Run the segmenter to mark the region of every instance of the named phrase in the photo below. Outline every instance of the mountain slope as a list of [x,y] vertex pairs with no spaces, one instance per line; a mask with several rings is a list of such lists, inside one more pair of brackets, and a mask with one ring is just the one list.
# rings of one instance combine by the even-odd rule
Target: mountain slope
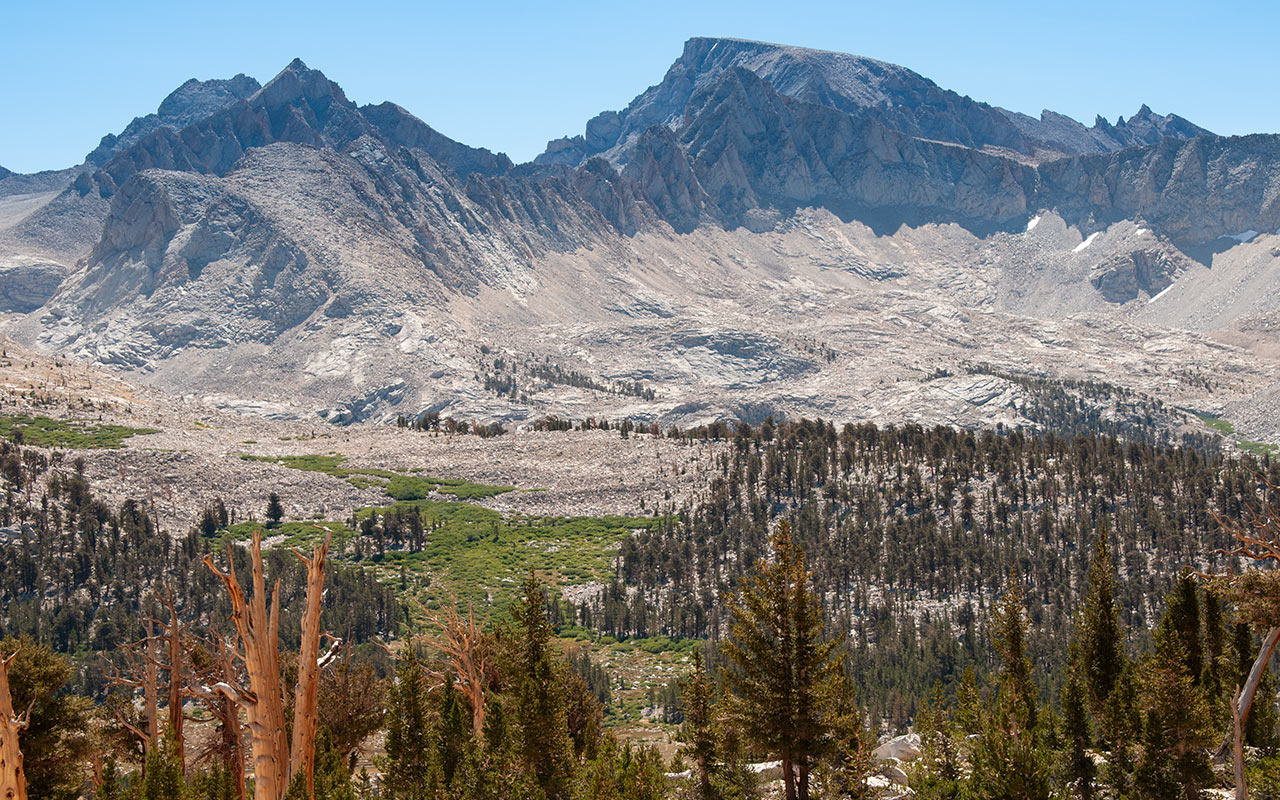
[[875,120],[887,128],[911,136],[960,144],[975,148],[999,148],[1033,156],[1109,152],[1171,136],[1188,137],[1209,133],[1177,116],[1158,117],[1145,107],[1127,124],[1122,120],[1114,127],[1100,119],[1093,129],[1048,111],[1040,120],[994,107],[941,88],[928,79],[904,67],[854,55],[736,39],[696,37],[690,40],[661,83],[640,94],[623,111],[605,111],[588,122],[584,135],[556,140],[536,160],[542,164],[577,164],[598,153],[620,164],[630,159],[630,147],[651,125],[679,126],[690,98],[718,81],[723,72],[740,68],[754,72],[785,96]]
[[[1186,407],[1220,409],[1267,384],[1272,369],[1194,334],[1130,325],[1127,319],[1189,274],[1218,294],[1231,287],[1202,280],[1192,257],[1207,263],[1239,233],[1280,228],[1280,139],[1272,136],[1175,138],[1181,122],[1147,113],[1114,128],[1153,143],[1035,163],[994,143],[1015,125],[1003,111],[952,96],[902,68],[747,42],[723,56],[714,40],[694,41],[697,64],[754,54],[789,91],[741,63],[695,73],[674,68],[658,92],[620,118],[615,146],[578,164],[512,164],[505,156],[452,141],[392,103],[356,107],[330,79],[296,60],[260,89],[180,129],[152,129],[8,231],[57,246],[75,266],[52,299],[19,323],[14,333],[48,350],[134,370],[172,391],[232,407],[279,408],[350,422],[434,409],[508,420],[604,413],[685,422],[732,416],[819,414],[853,418],[1025,423],[1016,389],[964,374],[982,364],[1111,381]],[[1227,361],[1242,375],[1228,394],[1213,394],[1199,378],[1170,389],[1171,370],[1208,370]],[[49,285],[23,278],[32,288],[7,301],[26,311]],[[869,103],[894,92],[916,105],[878,114]],[[919,135],[945,123],[975,146]],[[1205,319],[1160,307],[1159,320]],[[661,120],[632,135],[630,126],[661,112]],[[1254,317],[1267,310],[1236,304]]]
[[116,154],[131,146],[148,134],[161,128],[179,130],[212,114],[236,101],[248,98],[261,88],[257,81],[243,74],[238,74],[230,79],[201,81],[191,78],[163,100],[155,113],[133,119],[119,135],[111,134],[105,135],[96,149],[86,156],[86,164],[99,167]]

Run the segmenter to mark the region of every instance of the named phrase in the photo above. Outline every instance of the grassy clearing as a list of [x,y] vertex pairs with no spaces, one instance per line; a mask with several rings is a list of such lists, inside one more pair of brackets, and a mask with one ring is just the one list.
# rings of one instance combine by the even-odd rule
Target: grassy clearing
[[[331,550],[339,553],[345,551],[358,534],[343,523],[332,521],[291,521],[272,526],[256,521],[247,521],[232,525],[222,531],[220,537],[238,542],[248,541],[255,530],[262,530],[264,540],[284,537],[275,541],[272,546],[307,548],[321,541],[325,535],[332,533]],[[213,549],[219,549],[220,545]]]
[[1249,453],[1260,458],[1277,454],[1280,449],[1276,444],[1254,441],[1239,437],[1233,423],[1226,419],[1214,415],[1196,412],[1196,414],[1206,426],[1225,437],[1230,437],[1241,451]]
[[1240,449],[1253,455],[1259,458],[1276,455],[1280,448],[1275,444],[1241,439],[1236,442]]
[[420,551],[388,550],[380,555],[370,555],[384,579],[400,582],[409,602],[423,612],[452,600],[491,608],[491,613],[503,614],[526,574],[532,569],[554,588],[606,580],[612,575],[612,563],[621,542],[635,530],[658,524],[656,518],[611,517],[589,518],[507,516],[472,503],[416,499],[385,507],[360,509],[355,516],[362,520],[374,512],[383,515],[392,508],[418,511],[428,532],[426,546]]
[[97,424],[87,420],[57,420],[42,416],[0,416],[0,437],[11,439],[27,445],[50,448],[89,449],[109,449],[122,447],[124,440],[132,436],[159,433],[156,429],[131,427],[107,424]]
[[[220,534],[234,541],[245,541],[260,527],[273,546],[308,547],[332,530],[334,558],[371,567],[383,583],[396,586],[419,620],[444,603],[472,604],[497,617],[503,614],[518,590],[521,580],[532,570],[548,583],[553,592],[563,587],[608,580],[613,575],[613,560],[622,541],[636,530],[658,525],[660,519],[613,516],[594,518],[511,516],[469,502],[416,499],[383,506],[358,509],[354,514],[357,529],[371,514],[418,512],[427,531],[425,546],[417,552],[393,548],[389,542],[380,554],[375,538],[361,535],[342,521],[290,521],[269,527],[255,521],[235,523]],[[616,643],[622,651],[639,648],[655,654],[688,646],[682,642],[659,638]]]
[[399,501],[411,501],[427,498],[434,492],[451,495],[464,500],[484,499],[515,490],[515,487],[481,484],[456,479],[438,478],[420,475],[421,467],[405,473],[379,469],[345,467],[345,457],[336,454],[271,457],[242,454],[241,458],[247,461],[275,463],[295,469],[326,474],[345,480],[358,488],[382,488],[391,499]]
[[1206,426],[1224,436],[1231,436],[1235,435],[1235,429],[1233,424],[1229,420],[1210,414],[1198,413],[1196,414]]
[[[427,532],[425,548],[418,552],[390,549],[377,554],[375,540],[344,523],[327,521],[290,521],[262,530],[269,547],[309,548],[331,530],[334,560],[371,569],[383,584],[393,586],[409,608],[416,630],[430,630],[432,611],[448,603],[469,604],[494,624],[503,621],[524,577],[531,570],[541,576],[554,596],[566,587],[611,579],[617,548],[634,530],[656,526],[662,519],[613,516],[594,518],[511,516],[469,502],[418,499],[356,510],[353,521],[357,530],[372,514],[419,512]],[[654,636],[617,639],[577,625],[562,625],[556,632],[565,652],[586,651],[615,678],[605,722],[625,739],[670,747],[670,727],[645,715],[653,696],[672,680],[689,674],[700,640]],[[242,522],[225,529],[219,536],[238,541],[247,540],[262,522]]]

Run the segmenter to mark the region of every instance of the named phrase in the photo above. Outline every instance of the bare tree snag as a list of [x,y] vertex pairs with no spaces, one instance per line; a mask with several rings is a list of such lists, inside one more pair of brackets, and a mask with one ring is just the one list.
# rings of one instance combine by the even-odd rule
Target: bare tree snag
[[447,667],[454,675],[457,687],[468,699],[472,712],[473,733],[478,738],[482,737],[485,718],[484,693],[489,667],[490,650],[481,626],[476,623],[473,609],[469,607],[467,616],[463,618],[452,604],[447,604],[443,614],[432,619],[441,630],[441,636],[433,643],[445,657]]
[[261,554],[261,533],[255,530],[251,546],[251,575],[253,594],[251,598],[246,596],[234,569],[228,543],[228,569],[225,573],[214,566],[211,556],[206,555],[205,563],[226,585],[232,605],[232,618],[244,648],[243,658],[249,679],[249,689],[245,689],[232,679],[214,686],[245,710],[250,731],[255,780],[255,797],[261,800],[282,800],[288,785],[289,744],[286,737],[278,650],[279,586],[275,586],[269,611]]
[[[308,558],[295,549],[294,553],[307,569],[307,588],[298,665],[298,678],[295,692],[293,738],[289,768],[290,777],[302,773],[305,777],[308,797],[314,798],[314,748],[318,719],[318,691],[320,671],[323,665],[319,660],[321,602],[324,588],[324,571],[331,535],[315,550],[312,556]],[[337,650],[331,648],[326,660],[333,657]]]
[[[124,709],[113,706],[112,712],[119,724],[141,741],[144,758],[158,745],[160,735],[158,713],[158,675],[159,669],[158,640],[154,633],[153,620],[148,616],[142,621],[147,635],[141,640],[125,646],[123,651],[129,675],[125,675],[113,664],[112,673],[108,678],[109,685],[142,691],[143,701],[142,720],[135,722],[132,713],[127,713]],[[134,708],[130,699],[130,711]]]
[[29,709],[20,716],[15,715],[9,686],[8,669],[16,656],[16,652],[0,661],[0,796],[5,800],[26,800],[27,796],[22,754],[19,745],[19,733],[27,727],[29,720]]
[[1248,794],[1245,773],[1243,747],[1243,733],[1244,723],[1238,706],[1242,695],[1238,686],[1235,691],[1231,707],[1233,723],[1232,738],[1233,761],[1235,784],[1235,800],[1247,800]]
[[221,636],[213,635],[202,641],[209,657],[201,670],[185,688],[186,695],[202,703],[218,723],[219,736],[194,757],[198,760],[216,755],[230,774],[236,787],[239,800],[247,800],[244,753],[239,705],[230,695],[209,687],[232,682],[236,673],[234,650]]
[[184,676],[182,643],[181,639],[182,631],[172,590],[168,588],[164,602],[169,612],[169,622],[166,628],[165,636],[168,647],[168,705],[167,709],[170,734],[173,738],[180,769],[185,775],[185,743],[184,739],[182,703]]
[[[1267,630],[1262,645],[1244,686],[1233,704],[1233,717],[1238,717],[1242,726],[1247,722],[1256,693],[1267,666],[1280,641],[1280,570],[1264,570],[1256,567],[1237,574],[1229,573],[1208,576],[1220,593],[1235,605],[1238,617],[1257,630]],[[1243,521],[1229,520],[1215,514],[1216,523],[1237,541],[1237,547],[1218,551],[1219,555],[1246,559],[1257,565],[1269,564],[1280,565],[1280,509],[1263,499],[1257,508],[1246,508]],[[1255,472],[1256,476],[1272,497],[1280,496],[1280,489]],[[1229,733],[1216,753],[1216,758],[1223,759],[1232,743]]]
[[218,569],[208,555],[204,563],[225,582],[231,601],[233,620],[244,649],[241,655],[250,682],[247,690],[231,678],[213,687],[245,710],[250,732],[255,778],[255,800],[282,800],[291,780],[300,770],[305,776],[309,791],[313,784],[314,744],[317,713],[316,706],[319,670],[333,655],[318,659],[320,633],[319,620],[323,590],[324,566],[329,544],[328,538],[309,558],[299,556],[309,569],[299,666],[299,678],[295,701],[295,729],[292,749],[285,732],[284,701],[278,644],[279,616],[279,580],[272,589],[269,609],[261,553],[261,531],[255,531],[251,545],[252,596],[247,598],[231,563],[230,544],[228,548],[229,568],[225,572]]

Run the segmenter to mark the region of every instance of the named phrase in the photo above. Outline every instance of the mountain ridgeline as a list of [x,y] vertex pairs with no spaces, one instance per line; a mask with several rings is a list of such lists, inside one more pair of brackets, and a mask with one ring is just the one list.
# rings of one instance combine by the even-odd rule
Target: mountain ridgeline
[[[457,341],[474,340],[484,325],[525,330],[584,314],[608,329],[630,319],[696,319],[688,293],[715,283],[670,268],[749,241],[766,250],[733,291],[750,292],[785,248],[753,236],[787,236],[816,212],[880,238],[918,230],[968,236],[971,248],[1002,246],[1048,213],[1082,236],[1127,223],[1157,243],[1125,244],[1089,275],[1070,278],[1080,310],[1104,310],[1162,291],[1197,259],[1280,225],[1280,137],[1219,137],[1175,115],[1161,116],[1144,107],[1130,119],[1088,127],[1047,111],[1039,120],[969,99],[904,68],[856,56],[738,40],[696,38],[660,82],[619,111],[594,117],[582,136],[556,141],[533,163],[515,165],[507,156],[453,141],[393,103],[358,106],[328,77],[296,60],[263,86],[243,75],[227,80],[189,81],[66,174],[0,177],[0,195],[17,216],[0,222],[0,267],[22,285],[7,310],[32,312],[15,333],[42,349],[148,373],[169,392],[221,393],[228,359],[243,364],[245,394],[276,395],[282,380],[301,381],[329,418],[383,418],[455,401],[461,393]],[[847,272],[883,283],[914,278],[910,265],[867,266],[864,246],[842,235],[818,239],[809,262]],[[1057,245],[1046,274],[1071,276],[1057,263],[1077,252]],[[933,261],[973,257],[987,265],[1003,259],[925,251]],[[52,187],[62,175],[61,191],[22,200],[33,186]],[[636,381],[649,376],[627,368],[604,378]],[[569,298],[583,291],[600,299],[584,307]],[[1030,296],[1012,309],[1016,314],[1040,307]],[[406,353],[423,367],[404,375]],[[992,293],[976,287],[971,296],[987,303]],[[681,405],[675,398],[655,418]]]

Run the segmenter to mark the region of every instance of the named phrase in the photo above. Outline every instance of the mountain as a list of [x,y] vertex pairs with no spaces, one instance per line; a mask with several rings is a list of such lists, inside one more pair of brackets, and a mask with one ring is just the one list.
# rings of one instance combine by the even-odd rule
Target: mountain
[[876,121],[885,127],[909,136],[959,144],[975,148],[999,148],[1042,159],[1055,155],[1109,152],[1171,136],[1187,138],[1210,133],[1177,116],[1157,117],[1146,106],[1127,124],[1122,119],[1113,127],[1100,118],[1092,129],[1047,110],[1039,120],[982,103],[951,91],[906,68],[855,55],[735,39],[698,37],[690,40],[661,83],[646,90],[620,112],[605,111],[588,122],[584,135],[554,140],[536,160],[540,164],[577,164],[598,153],[619,164],[629,159],[630,146],[653,125],[679,126],[691,97],[716,83],[724,72],[736,69],[750,70],[787,97]]
[[[617,115],[592,120],[581,156],[515,166],[506,156],[450,140],[394,103],[357,106],[325,75],[295,60],[265,85],[180,128],[155,126],[31,212],[15,199],[12,225],[0,226],[0,255],[20,265],[25,289],[9,304],[28,315],[10,323],[14,335],[49,351],[132,371],[168,390],[231,408],[278,408],[343,422],[434,410],[504,420],[604,414],[681,422],[812,414],[886,420],[902,417],[952,423],[1025,422],[1017,387],[957,376],[977,365],[1060,376],[1123,376],[1124,387],[1187,408],[1271,408],[1243,398],[1269,385],[1270,361],[1228,358],[1242,376],[1229,394],[1212,394],[1201,381],[1172,390],[1162,376],[1173,370],[1219,370],[1224,356],[1200,331],[1208,322],[1233,329],[1231,342],[1256,341],[1268,305],[1235,300],[1244,281],[1255,299],[1273,296],[1280,274],[1249,278],[1280,225],[1280,139],[1274,136],[1218,137],[1146,109],[1130,120],[1078,130],[1050,114],[1039,125],[944,90],[906,69],[851,56],[731,40],[694,39],[664,79]],[[1262,412],[1241,425],[1270,426]]]
[[243,74],[238,74],[232,78],[201,81],[191,78],[164,99],[155,113],[133,119],[119,135],[109,134],[103,137],[97,148],[86,156],[86,164],[100,166],[116,154],[132,145],[148,134],[162,128],[180,130],[240,100],[250,97],[261,88],[257,81]]

